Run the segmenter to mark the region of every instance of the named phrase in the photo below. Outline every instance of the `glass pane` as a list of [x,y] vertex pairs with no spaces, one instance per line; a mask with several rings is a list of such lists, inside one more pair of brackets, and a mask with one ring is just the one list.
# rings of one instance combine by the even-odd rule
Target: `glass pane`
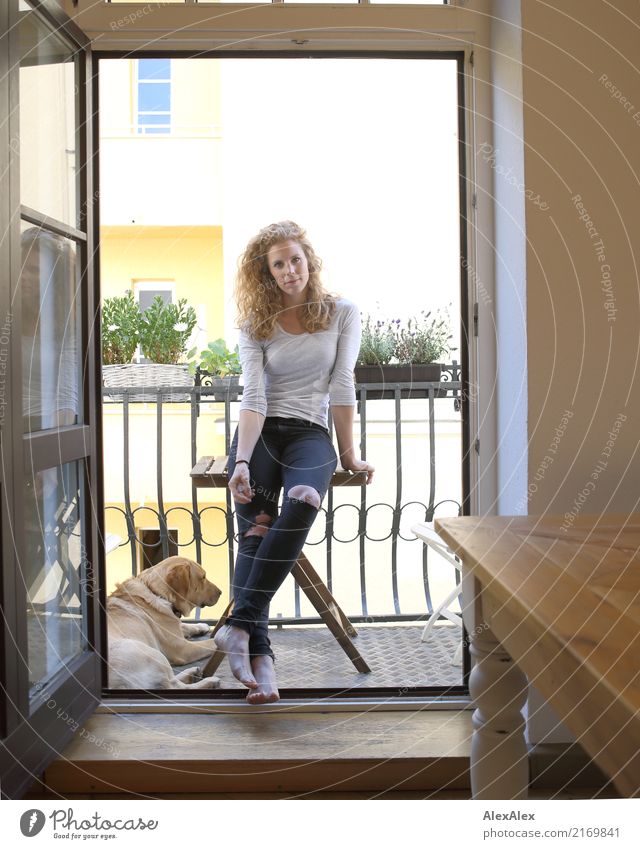
[[141,80],[166,80],[170,79],[170,59],[140,59],[138,63],[138,78]]
[[168,134],[171,130],[171,117],[169,113],[161,113],[157,114],[140,114],[138,120],[138,133],[149,134],[155,133],[156,134],[163,133]]
[[143,113],[139,114],[139,124],[148,125],[165,125],[168,127],[170,124],[170,113],[165,112],[163,113]]
[[170,108],[170,83],[140,83],[138,89],[138,110],[141,112],[168,112]]
[[[103,2],[114,4],[127,4],[133,6],[138,6],[147,7],[150,11],[155,8],[154,4],[149,2],[149,0],[103,0]],[[237,2],[237,0],[197,0],[200,4],[224,2]],[[163,4],[180,4],[184,5],[191,0],[163,0]],[[251,3],[270,3],[274,0],[251,0]],[[123,26],[125,22],[123,19],[113,22],[119,26]],[[335,4],[337,0],[331,0]],[[355,3],[357,0],[353,0]]]
[[30,693],[34,697],[56,673],[87,646],[83,617],[87,566],[81,507],[85,500],[78,461],[40,471],[25,482],[24,500],[25,524],[25,559],[21,569],[27,592],[28,654]]
[[79,326],[79,284],[76,278],[76,246],[73,241],[23,222],[22,229],[22,270],[20,280],[22,307],[23,420],[25,432],[38,431],[79,422],[81,399],[81,352]]
[[50,31],[32,10],[20,12],[19,27],[19,39],[21,47],[19,82],[20,116],[20,161],[21,203],[53,218],[75,227],[79,206],[77,198],[78,185],[77,114],[76,67],[73,50],[55,33]]

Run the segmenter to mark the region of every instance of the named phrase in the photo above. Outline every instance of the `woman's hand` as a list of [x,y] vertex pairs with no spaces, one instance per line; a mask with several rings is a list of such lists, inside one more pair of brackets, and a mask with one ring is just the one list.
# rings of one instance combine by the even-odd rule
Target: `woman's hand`
[[228,487],[234,500],[242,504],[250,503],[255,493],[251,487],[249,467],[246,463],[236,464],[233,474],[228,483]]
[[373,465],[364,460],[354,458],[350,460],[342,459],[342,467],[346,470],[354,472],[365,471],[367,472],[367,478],[366,483],[367,485],[372,482],[375,470]]

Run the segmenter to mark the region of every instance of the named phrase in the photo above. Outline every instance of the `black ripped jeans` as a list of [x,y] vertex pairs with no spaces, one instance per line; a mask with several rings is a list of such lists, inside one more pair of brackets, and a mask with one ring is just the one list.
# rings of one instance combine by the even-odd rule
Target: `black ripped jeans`
[[[249,652],[251,657],[266,655],[274,657],[268,636],[269,603],[295,564],[318,512],[317,507],[289,496],[288,492],[295,486],[306,485],[315,489],[323,501],[337,463],[337,456],[328,431],[320,425],[301,419],[266,416],[260,436],[252,454],[249,467],[251,485],[255,493],[251,502],[235,505],[238,528],[238,549],[232,587],[234,606],[228,623],[249,632]],[[228,475],[232,477],[235,467],[238,433],[236,428],[229,454]],[[259,524],[268,526],[267,533],[246,535],[247,531]],[[285,490],[280,514],[278,505],[281,488]],[[270,518],[257,521],[259,514],[267,514]]]

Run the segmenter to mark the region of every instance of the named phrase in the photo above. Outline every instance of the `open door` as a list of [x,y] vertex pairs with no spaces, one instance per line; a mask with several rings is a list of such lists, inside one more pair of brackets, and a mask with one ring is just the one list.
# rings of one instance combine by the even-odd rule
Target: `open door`
[[102,501],[98,396],[99,338],[95,325],[97,306],[93,275],[92,208],[94,200],[89,162],[92,109],[88,41],[51,0],[10,0],[0,5],[0,106],[2,117],[0,211],[2,288],[0,292],[0,422],[2,457],[0,476],[2,567],[1,601],[2,605],[0,672],[2,718],[0,760],[2,797],[18,798],[69,741],[99,700],[101,691],[99,579],[102,569]]

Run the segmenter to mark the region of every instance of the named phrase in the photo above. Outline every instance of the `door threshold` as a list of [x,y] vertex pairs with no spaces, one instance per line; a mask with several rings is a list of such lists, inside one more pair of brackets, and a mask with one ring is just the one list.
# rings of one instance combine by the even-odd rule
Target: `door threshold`
[[91,716],[73,740],[45,772],[44,783],[49,791],[65,798],[70,795],[143,796],[154,798],[159,794],[248,793],[283,792],[295,795],[326,790],[357,791],[457,789],[468,789],[472,723],[470,712],[448,708],[435,713],[424,702],[409,712],[385,711],[359,700],[350,707],[358,713],[338,713],[309,705],[279,705],[233,709],[229,704],[185,703],[165,704],[163,714],[157,713],[158,704],[150,705],[152,712],[134,714],[122,705],[118,715],[110,708]]
[[282,699],[276,703],[254,706],[243,700],[198,700],[122,699],[114,698],[104,699],[96,709],[96,713],[111,714],[220,714],[293,713],[338,713],[342,712],[359,713],[409,711],[452,711],[473,709],[474,706],[469,696],[449,697],[397,698],[382,701],[378,698],[336,699]]

